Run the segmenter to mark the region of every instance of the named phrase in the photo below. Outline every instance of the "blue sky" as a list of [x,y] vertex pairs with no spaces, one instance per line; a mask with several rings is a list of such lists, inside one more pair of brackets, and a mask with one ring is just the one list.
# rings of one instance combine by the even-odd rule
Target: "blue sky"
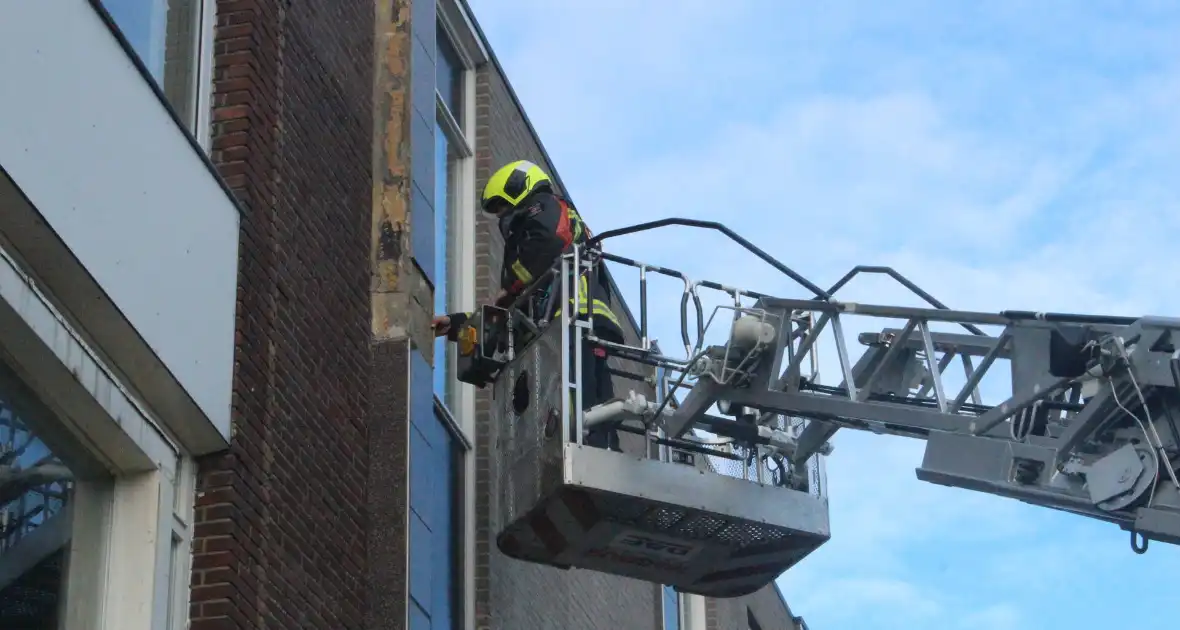
[[[1010,309],[1180,315],[1180,247],[1180,22],[1180,6],[1173,2],[1037,1],[852,3],[785,0],[554,2],[550,0],[471,0],[472,5],[583,215],[597,231],[668,215],[718,219],[824,286],[855,264],[891,264],[953,307],[991,311]],[[1180,549],[1156,543],[1145,557],[1131,554],[1127,534],[1115,527],[992,496],[924,484],[913,477],[924,447],[921,442],[849,432],[838,435],[828,469],[834,539],[780,580],[790,604],[815,630],[1130,627],[1165,624],[1176,609],[1175,587],[1164,582],[1180,561]],[[611,243],[611,250],[707,278],[789,296],[804,296],[789,281],[710,234],[673,229]],[[843,299],[908,304],[914,302],[884,282],[854,282]],[[664,299],[652,305],[657,336],[674,339],[676,304]]]

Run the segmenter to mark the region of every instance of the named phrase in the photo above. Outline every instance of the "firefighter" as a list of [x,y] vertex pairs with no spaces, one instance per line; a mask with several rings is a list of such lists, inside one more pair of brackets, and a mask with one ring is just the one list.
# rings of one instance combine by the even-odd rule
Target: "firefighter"
[[[590,235],[573,205],[555,193],[551,180],[540,167],[528,161],[520,160],[505,165],[491,176],[483,191],[481,204],[484,211],[497,217],[504,240],[503,267],[501,273],[501,288],[495,302],[499,307],[511,304],[525,288],[557,263],[559,256],[573,244],[583,244]],[[592,310],[595,336],[621,344],[625,337],[619,321],[610,308],[611,288],[605,273],[594,274],[598,279],[592,283],[586,272],[574,281],[579,294],[580,315],[584,317]],[[584,410],[613,399],[614,393],[604,349],[585,343],[582,354],[581,385]],[[612,425],[589,430],[584,443],[592,446],[620,451],[617,429]],[[452,342],[470,313],[454,313],[434,318],[435,336],[446,335]],[[556,278],[550,291],[551,299],[560,299],[560,278]],[[554,318],[561,317],[561,307],[554,308]]]

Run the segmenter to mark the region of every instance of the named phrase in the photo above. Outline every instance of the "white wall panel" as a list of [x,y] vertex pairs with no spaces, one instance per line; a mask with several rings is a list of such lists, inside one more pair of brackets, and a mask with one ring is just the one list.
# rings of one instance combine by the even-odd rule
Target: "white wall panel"
[[211,423],[223,440],[228,439],[233,364],[239,215],[229,195],[96,10],[85,0],[4,2],[0,8],[0,71],[4,95],[0,100],[0,166],[17,189],[0,194],[0,229],[39,279],[169,425],[183,438],[196,439],[195,452],[217,448],[208,431],[191,423]]

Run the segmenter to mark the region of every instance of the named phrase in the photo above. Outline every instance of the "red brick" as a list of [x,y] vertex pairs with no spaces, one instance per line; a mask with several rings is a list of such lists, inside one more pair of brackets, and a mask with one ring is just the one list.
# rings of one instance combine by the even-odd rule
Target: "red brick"
[[201,602],[213,600],[229,599],[235,591],[233,587],[227,583],[210,586],[198,586],[193,588],[191,594],[191,600],[194,602]]
[[214,619],[193,619],[190,623],[189,630],[236,630],[241,627],[230,618],[216,618]]
[[370,223],[374,9],[368,0],[218,0],[217,9],[212,158],[242,207],[233,405],[234,436],[229,452],[201,461],[201,495],[195,520],[192,600],[199,605],[191,630],[215,630],[287,627],[314,630],[363,628],[364,588],[345,588],[366,571],[365,541],[367,524],[363,507],[340,502],[360,502],[368,470],[366,423],[368,398],[369,333],[369,227]]
[[213,110],[213,120],[216,122],[247,117],[250,112],[248,105],[238,105],[227,107],[220,107]]

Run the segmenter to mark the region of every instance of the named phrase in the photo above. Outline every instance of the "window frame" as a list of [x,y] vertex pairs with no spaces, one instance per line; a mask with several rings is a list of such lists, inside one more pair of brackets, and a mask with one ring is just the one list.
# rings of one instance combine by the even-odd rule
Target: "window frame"
[[[661,585],[660,602],[661,600],[661,617],[660,621],[662,630],[686,630],[685,625],[686,618],[684,597],[670,585]],[[669,594],[674,598],[675,611],[668,611],[669,601]],[[670,628],[669,621],[669,612],[674,613],[675,626]]]
[[[432,150],[434,154],[436,199],[434,232],[435,246],[435,293],[441,285],[445,291],[445,301],[441,308],[446,313],[469,309],[457,307],[463,294],[456,294],[456,285],[463,282],[467,270],[460,265],[448,263],[452,253],[459,253],[454,232],[454,223],[460,213],[455,210],[463,188],[458,177],[452,179],[450,150],[455,144],[446,132],[448,121],[453,122],[453,118],[441,103],[436,89],[436,114],[435,135]],[[443,339],[437,339],[434,346],[435,353],[432,380],[432,391],[435,386],[435,379],[441,377],[444,383],[442,392],[434,391],[436,403],[442,405],[452,419],[450,407],[460,396],[459,388],[449,381],[457,369],[457,353],[454,345]],[[437,135],[442,130],[448,153],[442,163],[444,171],[437,173],[439,141]],[[445,198],[441,208],[437,194],[439,177],[444,178]],[[441,211],[446,217],[444,233],[438,234],[438,215]],[[437,265],[440,249],[443,263],[440,270]],[[444,371],[442,375],[436,374],[440,368]],[[456,161],[455,166],[457,171],[460,162]],[[454,399],[448,401],[448,395]],[[440,240],[444,246],[439,247]]]
[[[445,37],[456,56],[458,77],[455,83],[462,88],[457,98],[464,111],[454,113],[436,83],[434,93],[437,124],[446,137],[448,149],[457,155],[454,159],[455,177],[451,180],[449,172],[441,175],[448,178],[446,207],[434,209],[447,213],[447,234],[435,236],[435,240],[445,239],[446,254],[443,258],[453,260],[443,270],[448,298],[458,312],[475,310],[475,214],[476,210],[474,161],[475,153],[475,85],[476,59],[464,45],[446,0],[439,0],[436,5],[436,37]],[[436,369],[441,361],[452,375],[458,362],[454,344],[443,344],[445,356],[435,358]],[[454,404],[461,409],[458,415],[466,420],[474,414],[466,413],[465,397],[471,397],[471,393],[457,387],[454,394]],[[474,426],[459,425],[465,440],[469,442],[474,433]],[[448,401],[442,400],[452,416],[456,410],[449,409]],[[436,54],[440,53],[441,44],[436,43]],[[449,169],[452,163],[449,155],[446,163]]]
[[[457,311],[473,311],[477,306],[475,296],[475,236],[477,207],[475,185],[475,77],[480,58],[465,45],[453,13],[461,9],[454,0],[437,0],[437,35],[447,37],[458,58],[462,92],[458,99],[464,111],[452,112],[440,91],[435,87],[436,122],[446,136],[448,148],[455,152],[453,181],[446,173],[448,190],[447,207],[440,210],[447,212],[447,234],[441,236],[446,242],[447,256],[453,260],[445,269],[448,299]],[[474,436],[474,393],[468,388],[458,387],[454,394],[455,409],[436,396],[436,404],[441,404],[460,441],[470,450]],[[436,370],[441,359],[452,373],[458,361],[454,344],[445,344],[446,357],[435,357]]]
[[[74,477],[67,559],[68,570],[64,575],[63,627],[103,630],[182,630],[188,626],[192,512],[195,502],[195,467],[191,455],[102,357],[15,255],[0,246],[0,275],[24,286],[17,288],[24,299],[17,313],[7,299],[0,299],[0,315],[17,324],[0,330],[0,347],[5,347],[3,378],[25,423],[70,467]],[[76,378],[54,378],[63,371],[74,372]]]
[[195,129],[190,130],[203,150],[208,154],[212,151],[213,73],[215,62],[214,48],[216,28],[217,0],[200,0],[201,4],[200,9],[201,13],[196,45],[197,69],[194,74],[197,82],[195,93],[195,118],[193,122]]
[[104,18],[121,39],[125,50],[139,68],[144,79],[148,81],[176,120],[207,155],[211,153],[212,147],[213,72],[215,64],[215,44],[217,0],[195,0],[197,14],[191,43],[194,66],[189,87],[191,94],[189,105],[193,107],[192,115],[186,120],[181,109],[175,107],[167,96],[163,84],[155,78],[148,66],[148,61],[140,56],[116,19],[102,0],[89,0],[92,5]]
[[[488,60],[488,53],[465,4],[459,0],[436,0],[436,36],[446,36],[458,58],[462,90],[458,100],[463,111],[453,113],[435,86],[436,121],[447,136],[448,144],[458,156],[454,163],[455,177],[448,184],[448,233],[444,236],[452,263],[447,268],[447,289],[450,299],[458,311],[473,311],[476,307],[475,257],[477,201],[475,160],[476,142],[476,74]],[[454,409],[435,397],[436,411],[444,416],[460,448],[456,495],[461,500],[455,515],[456,530],[461,538],[457,545],[461,568],[461,580],[456,581],[461,593],[456,603],[463,608],[456,620],[464,630],[475,630],[476,518],[474,442],[475,392],[471,387],[456,387],[453,396]],[[457,356],[453,344],[446,344],[446,360],[451,367],[457,364]]]

